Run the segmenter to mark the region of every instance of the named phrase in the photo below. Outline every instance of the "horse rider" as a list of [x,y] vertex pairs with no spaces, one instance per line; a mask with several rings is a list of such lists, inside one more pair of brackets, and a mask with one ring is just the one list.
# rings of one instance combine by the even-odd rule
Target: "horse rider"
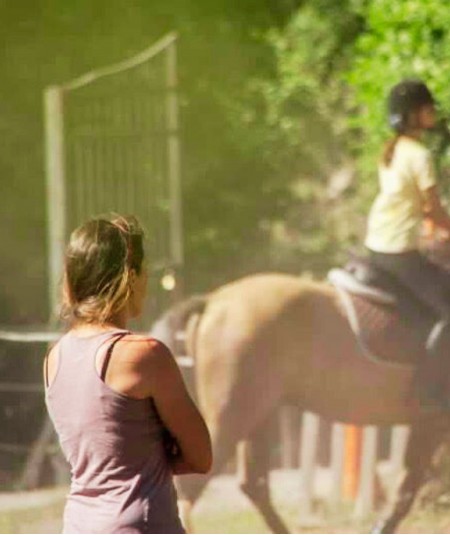
[[[428,357],[427,362],[421,364],[432,371],[419,386],[419,396],[424,406],[447,407],[443,381],[446,377],[439,368],[450,356],[445,354],[445,350],[450,351],[450,275],[429,260],[419,249],[419,239],[422,222],[426,219],[450,237],[450,217],[442,205],[438,190],[432,154],[422,141],[424,133],[436,127],[435,99],[424,82],[416,79],[405,79],[391,89],[388,99],[389,123],[395,134],[385,144],[378,166],[379,192],[370,210],[365,243],[374,265],[392,276],[412,293],[433,312],[437,320],[428,337],[426,345]],[[450,360],[447,366],[450,372]]]

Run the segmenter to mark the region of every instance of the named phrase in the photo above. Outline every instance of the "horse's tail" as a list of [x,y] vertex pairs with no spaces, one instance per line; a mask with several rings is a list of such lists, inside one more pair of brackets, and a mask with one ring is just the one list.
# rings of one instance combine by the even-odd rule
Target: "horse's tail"
[[151,327],[150,334],[163,342],[175,353],[179,352],[178,348],[180,344],[181,336],[185,332],[190,318],[195,315],[199,318],[206,307],[208,300],[208,296],[206,295],[194,295],[174,305],[165,312]]
[[206,300],[203,307],[204,308],[199,308],[192,311],[192,312],[188,317],[185,325],[184,334],[184,338],[183,342],[186,353],[189,357],[195,358],[196,354],[196,344],[198,328],[200,324],[202,317],[204,311],[206,306]]

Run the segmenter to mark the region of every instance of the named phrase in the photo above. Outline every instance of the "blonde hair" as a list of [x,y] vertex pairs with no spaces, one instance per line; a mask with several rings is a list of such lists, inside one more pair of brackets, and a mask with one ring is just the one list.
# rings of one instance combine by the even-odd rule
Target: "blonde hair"
[[105,323],[124,307],[130,296],[130,286],[131,274],[133,270],[139,275],[141,271],[144,256],[143,245],[144,232],[136,217],[113,215],[109,217],[99,217],[88,221],[73,231],[66,250],[65,259],[64,282],[62,315],[66,319],[91,323]]

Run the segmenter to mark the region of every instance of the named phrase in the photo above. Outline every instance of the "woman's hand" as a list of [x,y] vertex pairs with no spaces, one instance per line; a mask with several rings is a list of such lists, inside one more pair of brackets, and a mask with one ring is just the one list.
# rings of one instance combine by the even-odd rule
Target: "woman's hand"
[[427,189],[422,192],[423,196],[423,205],[424,217],[432,223],[436,227],[446,232],[447,234],[450,233],[450,217],[441,202],[441,200],[436,186]]
[[163,439],[162,437],[164,449],[169,459],[170,460],[174,459],[180,456],[181,452],[180,448],[176,440],[169,431],[169,430],[163,427]]
[[181,450],[176,440],[165,427],[163,430],[163,443],[170,466],[174,475],[178,475],[187,474],[195,472],[190,464],[183,458]]

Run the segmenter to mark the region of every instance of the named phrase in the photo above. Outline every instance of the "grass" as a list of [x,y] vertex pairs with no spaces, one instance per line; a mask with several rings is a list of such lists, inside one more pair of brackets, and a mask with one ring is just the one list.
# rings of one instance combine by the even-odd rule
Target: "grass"
[[0,533],[54,533],[61,532],[62,526],[62,516],[64,504],[64,499],[61,498],[59,501],[51,505],[32,507],[24,509],[15,509],[0,512]]
[[[226,509],[221,513],[212,514],[204,511],[194,515],[194,529],[198,533],[271,533],[259,514],[253,509],[234,511]],[[291,532],[296,533],[353,533],[368,532],[369,522],[357,523],[349,521],[348,507],[344,506],[338,511],[326,516],[320,514],[314,519],[301,527],[298,525],[299,518],[297,509],[293,506],[287,507],[278,506],[277,510]]]
[[[199,533],[269,533],[268,529],[259,514],[240,492],[232,481],[222,481],[218,478],[206,490],[193,512],[194,530]],[[4,500],[5,496],[0,495],[0,533],[61,533],[65,489],[57,489],[24,494],[9,495],[9,502]],[[368,533],[375,516],[359,523],[352,519],[353,504],[343,504],[333,512],[328,511],[319,503],[317,509],[317,522],[299,527],[299,509],[298,505],[299,495],[289,486],[282,488],[278,484],[273,495],[277,510],[292,533]],[[449,533],[450,525],[450,507],[443,505],[431,505],[420,510],[416,509],[401,526],[400,531],[404,533]]]

